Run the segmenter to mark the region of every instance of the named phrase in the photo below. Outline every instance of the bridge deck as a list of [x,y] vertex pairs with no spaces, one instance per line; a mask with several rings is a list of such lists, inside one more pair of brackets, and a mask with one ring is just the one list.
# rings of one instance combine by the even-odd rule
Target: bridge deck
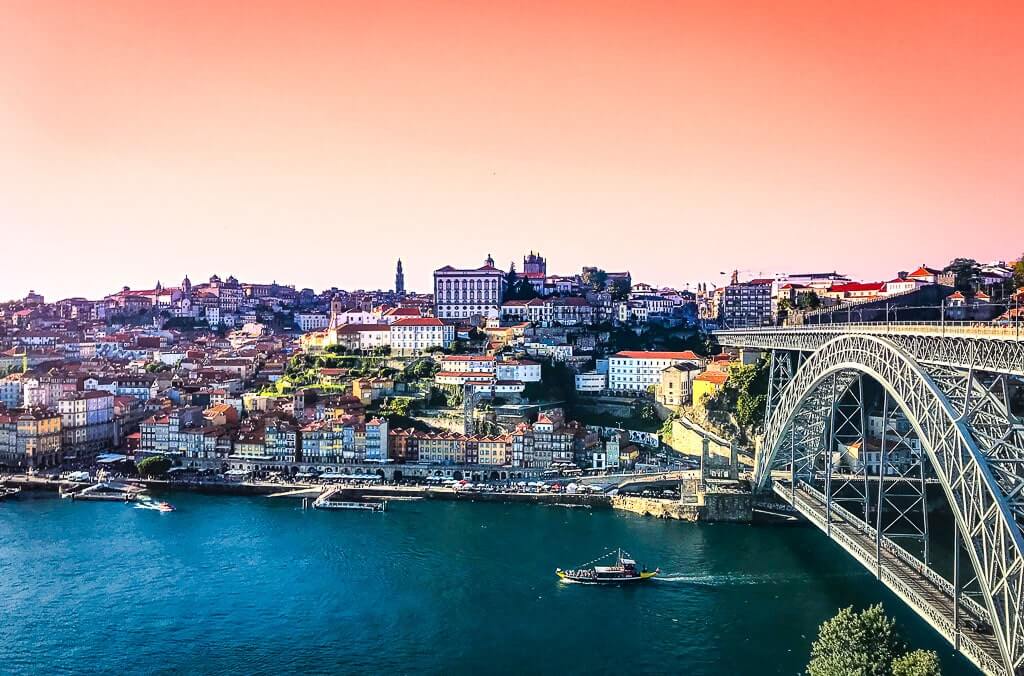
[[806,484],[798,482],[796,492],[789,483],[776,480],[773,484],[775,492],[854,557],[986,674],[1007,674],[997,642],[993,635],[975,631],[964,626],[963,619],[968,616],[977,619],[987,617],[987,611],[971,599],[961,596],[961,620],[957,628],[954,623],[954,597],[952,584],[928,568],[899,546],[884,538],[876,551],[875,529],[833,502],[830,517],[826,516],[825,495]]
[[722,336],[737,336],[748,334],[821,333],[842,334],[858,333],[883,336],[900,335],[909,335],[933,337],[959,337],[975,339],[987,339],[1024,341],[1024,324],[1018,323],[1002,325],[986,322],[899,322],[878,322],[819,324],[809,324],[797,326],[755,327],[717,330],[714,334]]

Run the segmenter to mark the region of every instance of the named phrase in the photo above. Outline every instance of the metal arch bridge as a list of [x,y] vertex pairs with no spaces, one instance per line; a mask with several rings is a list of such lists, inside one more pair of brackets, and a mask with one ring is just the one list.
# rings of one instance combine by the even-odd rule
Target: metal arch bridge
[[[1013,399],[1024,387],[1024,335],[1019,326],[884,323],[724,330],[714,333],[720,345],[770,353],[770,376],[764,440],[757,455],[754,479],[757,489],[775,491],[872,572],[986,674],[1024,675],[1024,422],[1014,411]],[[939,483],[954,520],[951,570],[939,573],[928,523],[928,481]]]

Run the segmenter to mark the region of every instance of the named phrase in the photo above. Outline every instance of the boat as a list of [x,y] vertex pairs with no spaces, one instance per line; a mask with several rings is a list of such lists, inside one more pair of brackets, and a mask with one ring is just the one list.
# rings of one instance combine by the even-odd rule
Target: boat
[[371,502],[365,502],[349,501],[326,499],[319,499],[313,502],[314,509],[343,510],[360,510],[376,512],[384,512],[387,508],[387,501]]
[[14,497],[20,493],[21,489],[17,487],[10,487],[0,486],[0,500]]
[[[638,570],[636,561],[620,548],[575,569],[565,570],[556,567],[556,574],[561,581],[570,583],[591,584],[617,584],[643,582],[652,579],[660,573],[660,568],[649,572],[645,566]],[[614,565],[593,565],[600,561],[610,558],[616,556]]]
[[157,509],[162,512],[172,512],[176,511],[176,508],[168,502],[163,501],[157,503],[156,506]]

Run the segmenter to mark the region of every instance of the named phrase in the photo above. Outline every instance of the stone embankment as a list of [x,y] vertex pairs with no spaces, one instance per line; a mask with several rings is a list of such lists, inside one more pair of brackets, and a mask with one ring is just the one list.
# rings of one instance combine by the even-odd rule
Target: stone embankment
[[748,492],[710,492],[700,496],[698,500],[687,502],[678,500],[617,495],[610,499],[613,508],[661,518],[688,521],[747,523],[752,521],[752,497]]

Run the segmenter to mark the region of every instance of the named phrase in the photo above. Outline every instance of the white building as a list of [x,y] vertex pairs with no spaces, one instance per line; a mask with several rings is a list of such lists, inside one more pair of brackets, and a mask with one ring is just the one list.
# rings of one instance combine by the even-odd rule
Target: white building
[[358,327],[359,343],[360,350],[372,350],[378,348],[389,347],[391,344],[391,331],[389,326],[385,325],[362,325]]
[[455,319],[476,316],[497,316],[500,312],[505,284],[505,273],[495,267],[493,260],[489,255],[484,266],[476,269],[458,269],[447,266],[434,271],[435,315],[442,319]]
[[510,360],[497,362],[495,375],[498,381],[502,381],[541,382],[541,366],[537,361],[525,360]]
[[493,356],[477,355],[446,355],[441,360],[441,370],[445,372],[451,372],[468,373],[472,372],[493,374],[495,370],[495,359]]
[[329,326],[330,318],[328,314],[324,313],[309,312],[307,313],[297,313],[295,316],[296,325],[304,332],[324,329]]
[[612,391],[641,391],[659,383],[663,369],[678,363],[690,363],[700,367],[704,366],[705,360],[692,351],[672,352],[624,351],[611,356],[609,360],[608,389]]
[[454,341],[455,336],[454,326],[447,324],[436,318],[403,319],[390,325],[390,343],[393,352],[400,355],[407,355],[416,354],[434,347],[448,348]]
[[607,373],[589,372],[575,375],[575,389],[579,392],[601,393],[607,388]]

